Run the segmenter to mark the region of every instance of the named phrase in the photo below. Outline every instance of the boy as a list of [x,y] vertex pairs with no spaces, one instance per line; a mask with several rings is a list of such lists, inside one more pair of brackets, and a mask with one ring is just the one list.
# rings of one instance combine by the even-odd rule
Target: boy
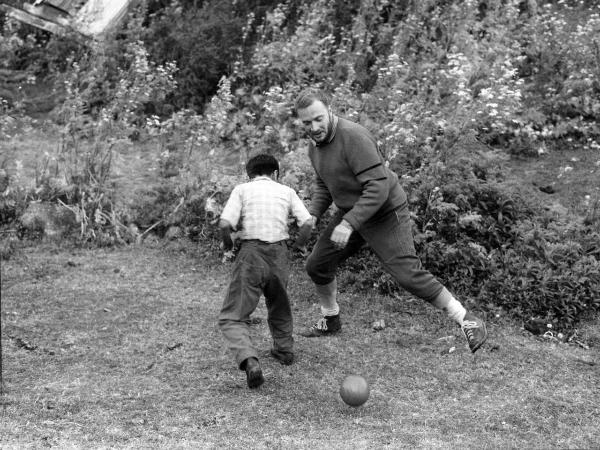
[[231,281],[219,317],[219,326],[235,357],[239,369],[246,371],[248,388],[255,388],[263,384],[264,378],[258,359],[258,352],[253,346],[249,334],[250,314],[256,309],[260,296],[264,293],[268,314],[267,320],[273,340],[271,355],[285,365],[291,365],[294,359],[292,330],[293,326],[291,309],[286,289],[289,275],[288,250],[286,241],[289,237],[288,230],[288,218],[291,213],[301,228],[293,248],[302,248],[310,236],[312,225],[311,215],[294,190],[277,182],[279,175],[279,165],[277,159],[267,154],[260,154],[247,161],[246,170],[250,181],[239,185],[234,188],[221,214],[219,224],[225,252],[233,248],[231,232],[236,229],[242,245],[232,268]]

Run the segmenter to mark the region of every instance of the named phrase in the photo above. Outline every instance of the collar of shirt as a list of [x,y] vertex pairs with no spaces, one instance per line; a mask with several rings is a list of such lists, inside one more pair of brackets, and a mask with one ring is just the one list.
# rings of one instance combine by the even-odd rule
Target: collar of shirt
[[264,175],[260,175],[251,179],[251,181],[265,180],[270,181],[274,181],[268,176]]

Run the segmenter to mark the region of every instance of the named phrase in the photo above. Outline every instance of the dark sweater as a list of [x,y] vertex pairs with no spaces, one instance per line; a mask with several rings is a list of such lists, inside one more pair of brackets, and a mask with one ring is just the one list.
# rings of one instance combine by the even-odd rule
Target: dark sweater
[[407,196],[399,183],[397,175],[385,166],[385,162],[371,133],[362,126],[342,118],[338,118],[336,127],[333,131],[333,138],[330,142],[317,146],[311,141],[309,148],[309,157],[316,173],[316,182],[309,211],[313,216],[320,217],[328,208],[332,202],[345,213],[344,218],[357,231],[363,224],[373,217],[382,215],[406,203]]

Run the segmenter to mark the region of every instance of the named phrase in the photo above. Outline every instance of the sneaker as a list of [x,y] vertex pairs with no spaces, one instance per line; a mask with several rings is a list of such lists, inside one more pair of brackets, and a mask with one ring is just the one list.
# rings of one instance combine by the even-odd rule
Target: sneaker
[[271,349],[271,355],[280,362],[285,365],[289,365],[293,364],[294,360],[294,356],[293,352],[281,351],[275,349]]
[[258,361],[256,358],[251,357],[246,359],[243,363],[243,370],[245,370],[247,378],[247,383],[248,387],[252,389],[260,386],[264,383],[264,379],[263,375],[262,370]]
[[316,337],[325,336],[337,333],[341,330],[341,322],[338,314],[334,316],[326,316],[320,319],[314,324],[305,331],[298,333],[302,336],[307,337]]
[[467,313],[464,318],[461,329],[468,342],[469,347],[472,353],[474,353],[483,345],[487,338],[487,331],[484,322],[480,319],[469,313]]

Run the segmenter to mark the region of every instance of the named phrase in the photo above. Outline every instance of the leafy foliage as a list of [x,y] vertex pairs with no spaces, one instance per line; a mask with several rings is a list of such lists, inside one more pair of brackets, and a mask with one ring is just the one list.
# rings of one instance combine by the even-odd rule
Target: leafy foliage
[[[66,65],[43,63],[60,73],[66,100],[55,113],[63,132],[62,152],[58,159],[69,184],[78,179],[78,197],[71,207],[88,198],[78,217],[105,217],[85,230],[122,230],[131,223],[163,234],[170,225],[182,226],[188,236],[209,238],[211,227],[232,187],[244,178],[243,163],[254,152],[268,151],[278,156],[283,167],[282,181],[297,189],[308,202],[311,194],[311,170],[305,156],[306,144],[294,121],[292,106],[297,92],[311,85],[333,92],[333,110],[372,129],[391,168],[398,173],[409,194],[417,249],[425,265],[458,294],[489,307],[503,307],[521,317],[542,316],[559,327],[572,327],[586,310],[599,310],[599,262],[597,222],[591,198],[587,219],[563,224],[505,185],[494,164],[494,152],[503,151],[515,156],[535,157],[553,146],[575,145],[592,150],[600,148],[600,71],[600,11],[597,5],[576,1],[545,1],[489,0],[408,2],[387,0],[347,1],[304,0],[237,2],[217,1],[148,3],[136,10],[116,36],[91,53],[74,50]],[[108,185],[113,147],[136,139],[157,151],[156,166],[162,182],[144,194],[142,201],[128,211],[119,211]],[[393,294],[398,289],[366,253],[349,262],[348,283]],[[5,27],[0,50],[9,53],[19,38],[22,46],[27,39]],[[66,47],[53,37],[44,48],[63,53]]]

